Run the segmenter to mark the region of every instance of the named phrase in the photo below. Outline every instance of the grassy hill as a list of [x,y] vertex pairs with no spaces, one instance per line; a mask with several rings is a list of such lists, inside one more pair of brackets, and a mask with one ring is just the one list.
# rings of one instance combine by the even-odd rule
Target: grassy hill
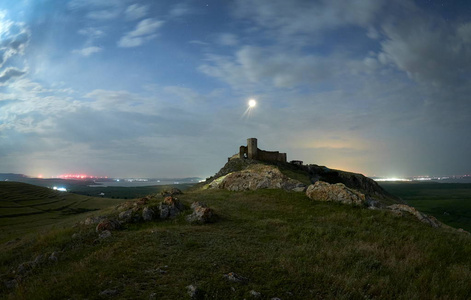
[[57,226],[63,223],[72,224],[75,220],[74,216],[88,212],[96,211],[122,202],[125,200],[81,196],[76,194],[66,193],[46,188],[18,182],[0,182],[0,243],[41,228],[49,229],[49,226]]
[[[99,240],[93,226],[71,226],[37,231],[36,235],[2,244],[0,255],[0,273],[4,282],[10,279],[11,271],[26,261],[32,261],[39,255],[56,251],[59,258],[58,263],[47,263],[35,269],[19,283],[17,288],[0,287],[0,295],[8,299],[105,299],[109,297],[117,299],[189,299],[186,286],[191,285],[199,287],[201,299],[252,299],[251,289],[261,293],[261,300],[276,297],[283,299],[466,299],[471,297],[471,236],[448,228],[434,229],[410,216],[400,217],[388,212],[310,200],[302,193],[268,190],[241,192],[214,190],[187,192],[179,198],[188,206],[194,201],[204,201],[219,215],[216,223],[202,225],[189,225],[182,216],[172,220],[127,225],[107,239]],[[247,279],[243,282],[230,282],[222,275],[233,272]],[[66,218],[84,217],[93,212]],[[96,216],[105,211],[95,211]]]
[[392,194],[399,196],[410,205],[425,213],[433,216],[445,224],[458,228],[462,228],[471,232],[471,184],[467,183],[444,183],[428,182],[424,183],[410,182],[402,183],[398,181],[393,183],[382,183],[381,186]]

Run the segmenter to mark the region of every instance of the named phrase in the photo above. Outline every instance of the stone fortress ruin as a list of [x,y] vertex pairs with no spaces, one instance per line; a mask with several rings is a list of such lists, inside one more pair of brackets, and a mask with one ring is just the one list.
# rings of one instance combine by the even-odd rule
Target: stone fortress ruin
[[247,138],[247,146],[240,146],[239,153],[232,156],[228,160],[239,158],[243,159],[245,158],[257,160],[261,161],[282,162],[287,162],[287,157],[286,153],[281,153],[278,151],[268,151],[262,150],[257,147],[257,138]]

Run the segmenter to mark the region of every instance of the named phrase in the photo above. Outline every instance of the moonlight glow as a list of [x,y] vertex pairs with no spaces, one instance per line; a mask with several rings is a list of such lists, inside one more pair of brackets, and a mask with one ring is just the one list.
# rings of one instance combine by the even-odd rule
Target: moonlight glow
[[248,102],[248,106],[245,112],[243,113],[242,118],[247,117],[247,118],[250,117],[252,111],[255,107],[257,103],[255,99],[250,99]]

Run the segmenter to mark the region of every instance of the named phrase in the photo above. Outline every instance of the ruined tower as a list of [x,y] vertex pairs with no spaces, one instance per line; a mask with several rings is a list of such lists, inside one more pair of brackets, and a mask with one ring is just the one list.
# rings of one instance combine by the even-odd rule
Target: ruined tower
[[250,159],[263,161],[282,162],[287,162],[286,153],[281,153],[277,151],[267,151],[258,149],[257,140],[256,138],[248,138],[247,141],[247,146],[240,146],[239,153],[234,154],[233,156],[228,158],[228,160],[235,159],[240,158],[238,159],[243,159],[247,158]]
[[257,139],[255,138],[248,138],[247,141],[247,157],[250,159],[257,159],[258,150],[257,145]]

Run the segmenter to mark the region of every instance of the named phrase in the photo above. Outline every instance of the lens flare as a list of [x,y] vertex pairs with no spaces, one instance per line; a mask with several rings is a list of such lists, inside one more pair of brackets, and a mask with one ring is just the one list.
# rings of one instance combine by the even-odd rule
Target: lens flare
[[252,111],[252,109],[254,109],[257,104],[257,101],[254,99],[249,99],[248,104],[248,106],[245,112],[243,113],[242,118],[246,117],[246,118],[250,117],[250,115]]

